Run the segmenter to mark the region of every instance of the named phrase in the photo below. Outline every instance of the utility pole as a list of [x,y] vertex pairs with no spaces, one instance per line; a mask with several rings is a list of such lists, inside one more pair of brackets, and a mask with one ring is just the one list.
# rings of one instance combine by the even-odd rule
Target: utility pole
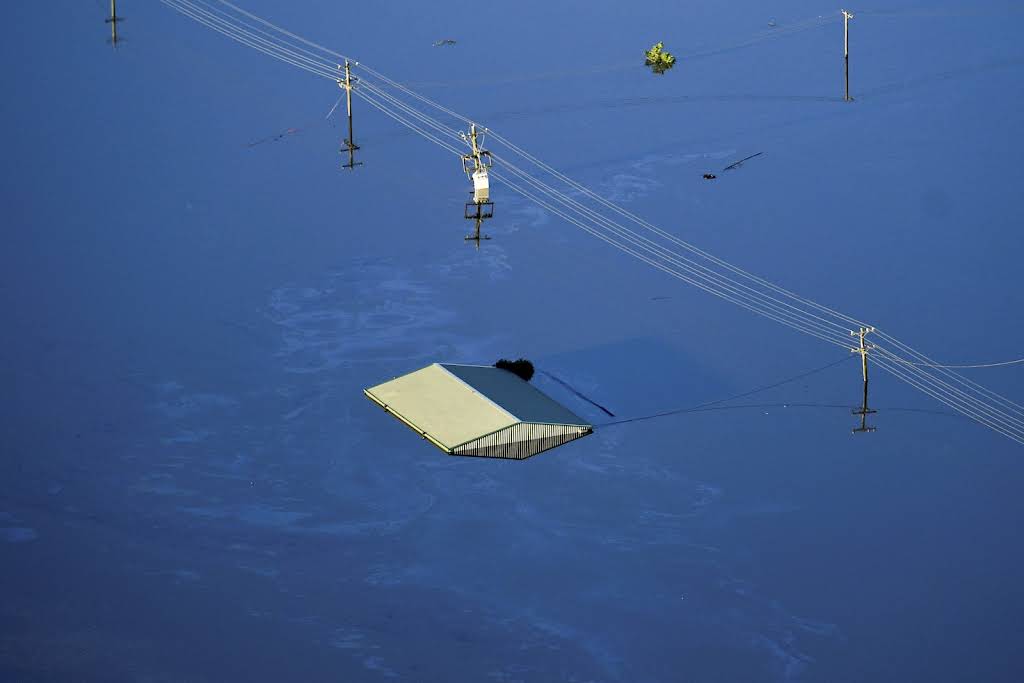
[[[348,137],[344,141],[340,151],[348,151],[349,157],[349,162],[342,167],[351,170],[358,166],[363,165],[362,162],[355,162],[354,152],[361,148],[354,143],[353,124],[352,89],[353,85],[351,74],[350,62],[347,59],[344,64],[344,79],[337,81],[340,87],[345,91],[346,95],[348,126]],[[339,65],[339,69],[343,68]]]
[[878,411],[869,408],[868,399],[868,388],[869,384],[868,369],[868,353],[874,347],[865,341],[866,335],[876,330],[872,327],[862,328],[857,332],[850,331],[851,336],[859,337],[859,346],[851,349],[852,352],[860,354],[862,359],[863,394],[862,405],[860,409],[853,409],[852,414],[861,416],[860,427],[854,428],[853,433],[873,432],[877,428],[868,426],[866,422],[868,415]]
[[842,12],[844,19],[844,58],[845,80],[845,93],[844,97],[845,101],[851,101],[849,90],[849,20],[855,17],[852,13],[842,8]]
[[470,146],[470,153],[462,156],[463,168],[467,175],[473,183],[472,201],[465,204],[464,218],[475,220],[475,231],[473,235],[466,236],[466,240],[475,241],[478,249],[481,240],[491,239],[487,235],[482,236],[480,230],[483,221],[493,217],[494,206],[489,197],[489,181],[488,170],[493,164],[490,152],[482,148],[482,134],[478,133],[476,125],[471,123],[469,135],[463,133],[462,137]]
[[117,15],[117,5],[116,0],[111,0],[110,5],[110,17],[105,20],[105,22],[111,25],[111,43],[115,48],[119,41],[117,26],[118,22],[123,19]]
[[490,236],[481,234],[481,227],[484,220],[493,217],[493,208],[489,213],[485,213],[482,204],[475,204],[475,212],[471,213],[468,209],[469,205],[468,203],[465,218],[475,220],[475,228],[474,233],[465,237],[465,241],[471,241],[475,242],[476,247],[479,251],[481,240],[491,240]]

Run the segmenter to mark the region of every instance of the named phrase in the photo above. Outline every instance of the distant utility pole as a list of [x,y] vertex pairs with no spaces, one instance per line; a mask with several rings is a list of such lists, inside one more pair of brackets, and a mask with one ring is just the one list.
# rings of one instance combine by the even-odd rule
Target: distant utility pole
[[852,429],[854,433],[872,432],[877,429],[874,427],[869,427],[866,422],[867,415],[877,413],[877,410],[869,409],[868,398],[868,352],[874,347],[864,341],[867,334],[874,332],[875,328],[871,327],[865,328],[861,327],[858,332],[850,332],[851,336],[859,337],[859,346],[850,350],[854,353],[860,353],[862,360],[863,392],[862,405],[860,409],[853,409],[852,414],[861,416],[860,427]]
[[116,47],[119,40],[117,26],[118,22],[123,19],[117,15],[117,5],[116,0],[111,0],[110,5],[111,6],[110,13],[110,17],[105,20],[105,23],[109,23],[111,27],[111,44]]
[[851,101],[849,89],[849,20],[855,17],[852,13],[842,8],[842,12],[844,19],[844,55],[845,77],[845,101]]
[[[346,93],[346,98],[348,122],[348,137],[344,141],[340,151],[348,151],[349,157],[349,162],[342,167],[351,170],[358,166],[364,165],[360,162],[355,162],[354,152],[361,148],[354,143],[353,124],[352,90],[353,84],[351,76],[350,62],[347,59],[344,64],[344,79],[337,81],[339,85]],[[343,68],[339,65],[339,69]]]

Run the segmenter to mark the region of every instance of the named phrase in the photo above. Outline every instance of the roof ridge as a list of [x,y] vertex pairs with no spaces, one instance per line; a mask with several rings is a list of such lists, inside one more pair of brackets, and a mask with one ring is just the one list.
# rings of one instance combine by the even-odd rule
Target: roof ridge
[[[468,382],[457,376],[445,367],[446,364],[434,363],[438,366],[451,377],[466,387],[475,394],[481,397],[500,411],[514,419],[519,423],[523,423],[524,420],[493,400],[488,396],[477,389]],[[494,367],[490,366],[461,365],[461,367]],[[458,364],[448,364],[451,365],[460,365]]]

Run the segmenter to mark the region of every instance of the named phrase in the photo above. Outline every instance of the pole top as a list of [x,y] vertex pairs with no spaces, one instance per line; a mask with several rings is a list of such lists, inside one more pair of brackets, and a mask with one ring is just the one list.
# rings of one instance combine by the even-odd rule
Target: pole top
[[854,18],[854,14],[845,9],[841,9],[841,11],[844,16],[847,20],[850,19]]

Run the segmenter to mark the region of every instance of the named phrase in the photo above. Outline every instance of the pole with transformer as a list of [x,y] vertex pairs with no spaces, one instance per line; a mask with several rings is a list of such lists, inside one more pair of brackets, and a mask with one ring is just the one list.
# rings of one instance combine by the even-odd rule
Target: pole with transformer
[[482,148],[482,135],[478,130],[476,124],[472,123],[468,135],[462,132],[461,136],[470,148],[470,152],[462,156],[463,169],[467,176],[473,183],[472,201],[465,204],[464,218],[475,220],[475,230],[473,235],[466,236],[466,240],[474,241],[478,249],[481,240],[487,240],[491,238],[481,234],[481,226],[484,221],[493,217],[494,213],[494,203],[490,201],[488,169],[492,166],[493,162],[490,152]]

